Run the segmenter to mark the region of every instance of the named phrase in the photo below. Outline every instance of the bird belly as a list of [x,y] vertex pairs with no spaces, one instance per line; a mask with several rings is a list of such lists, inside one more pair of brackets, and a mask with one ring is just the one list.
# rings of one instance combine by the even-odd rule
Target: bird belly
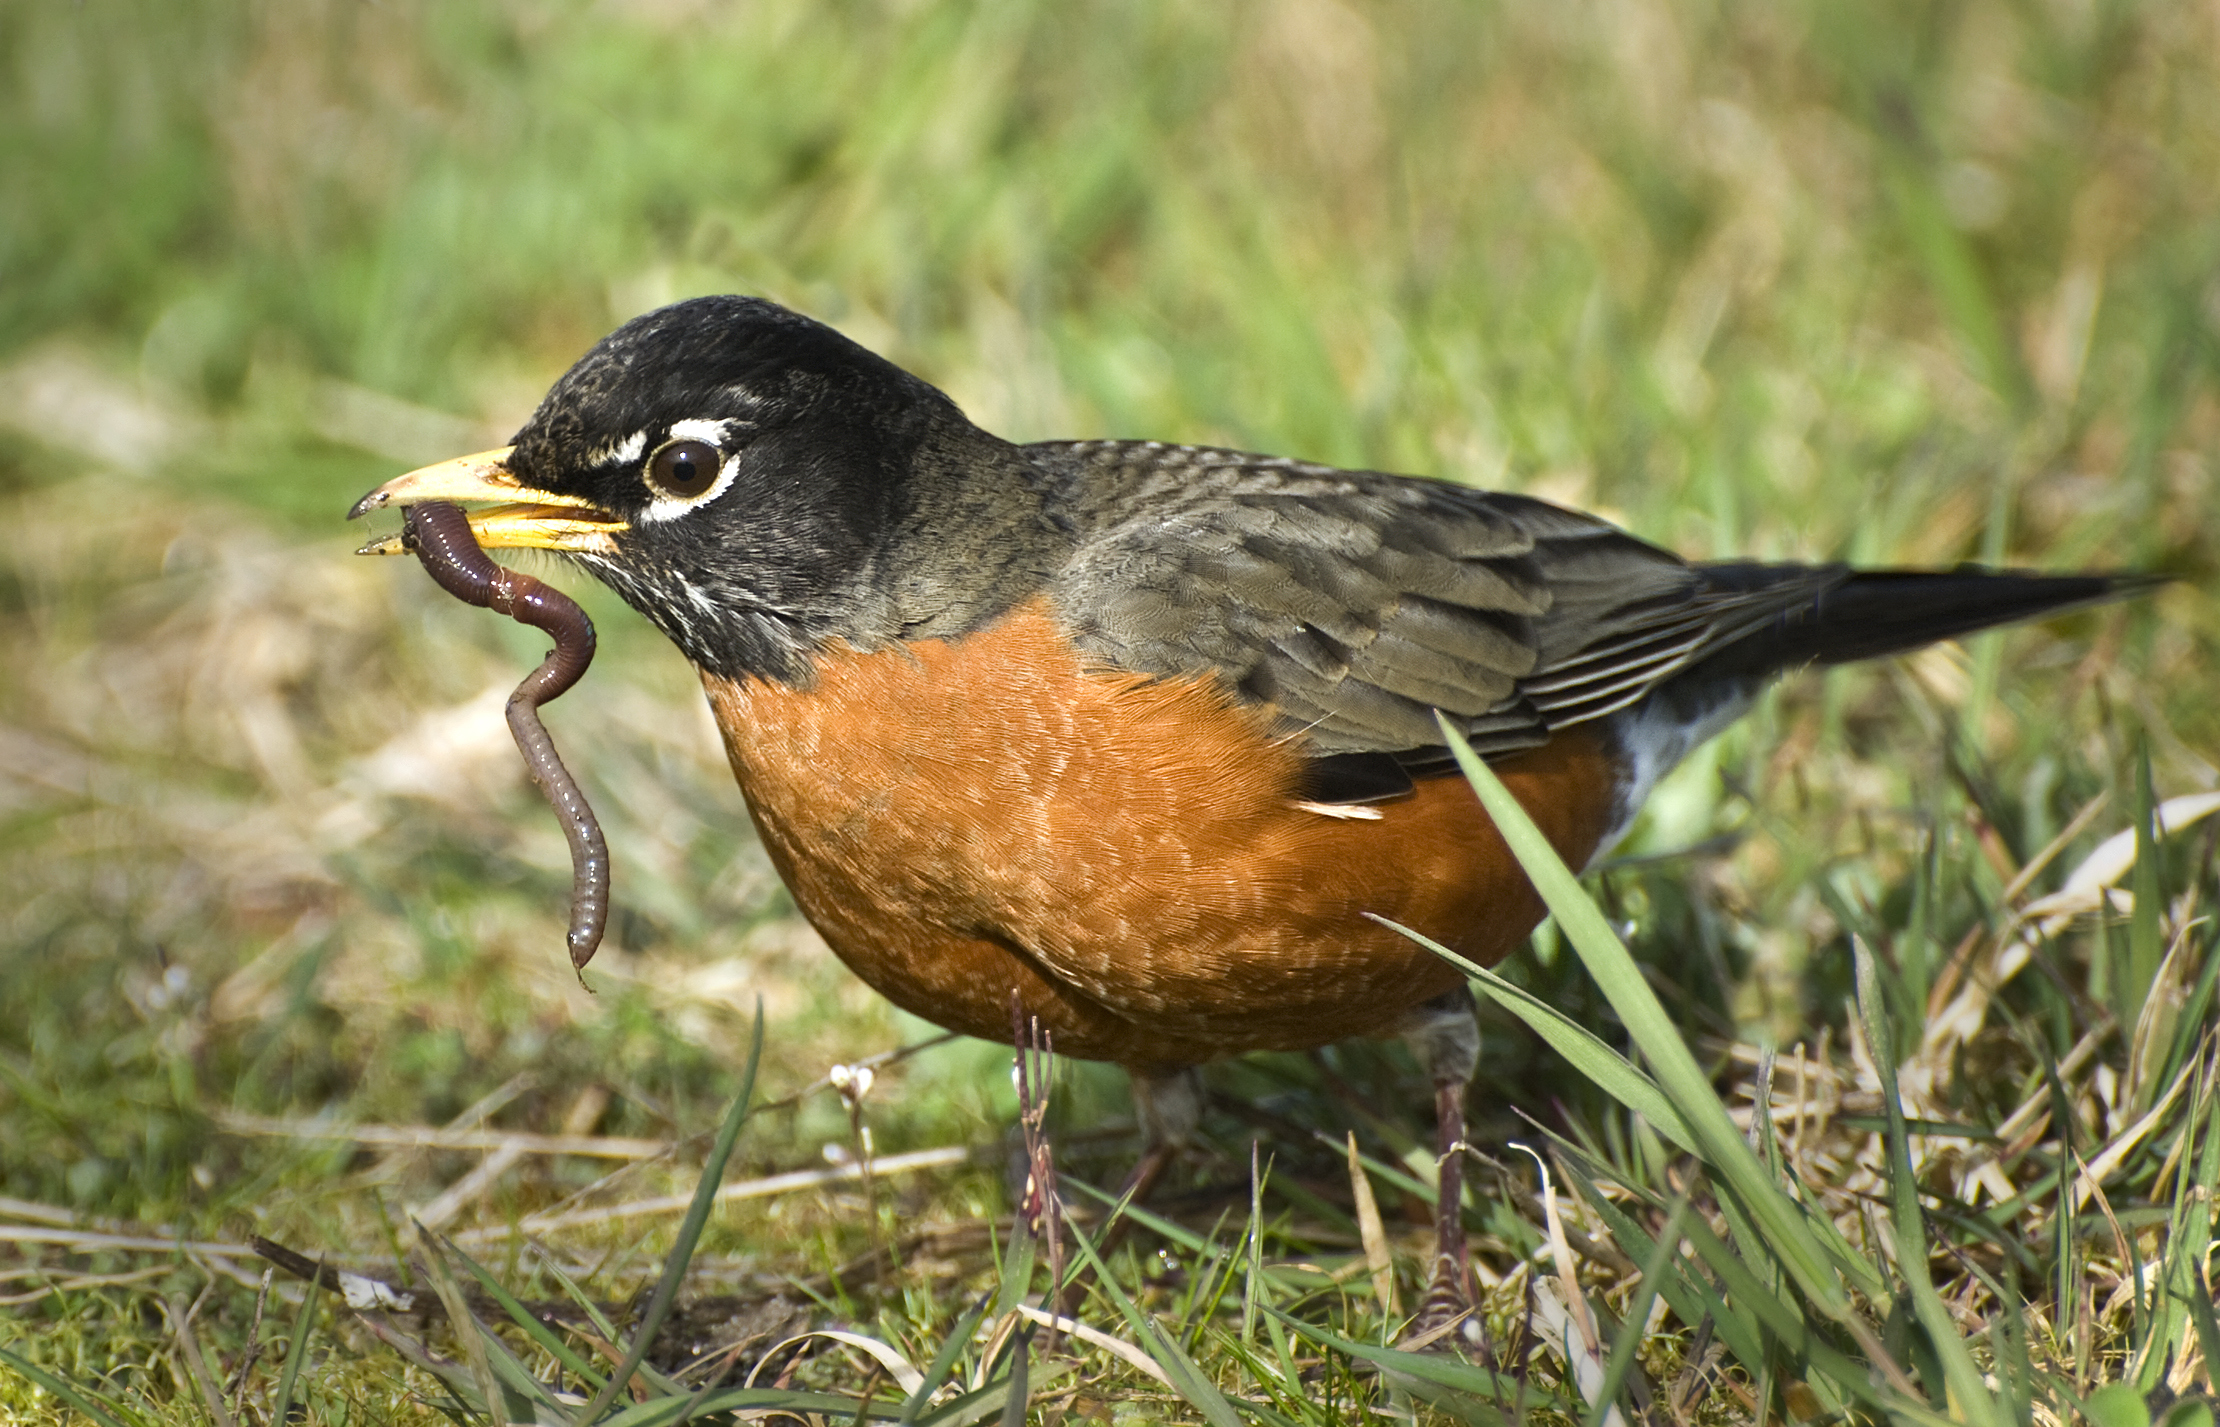
[[[1298,803],[1302,752],[1272,735],[1270,710],[1240,705],[1216,680],[1147,678],[1087,664],[1040,601],[962,639],[825,653],[812,688],[704,676],[732,764],[768,853],[806,915],[851,969],[901,1007],[960,1032],[1006,1040],[1013,996],[1053,1032],[1059,1052],[1138,1065],[1195,1062],[1260,1048],[1297,1049],[1393,1029],[1411,1007],[1456,985],[1459,974],[1367,913],[1411,927],[1485,964],[1507,955],[1539,921],[1543,907],[1461,778],[1432,778],[1373,818],[1330,817]],[[1588,858],[1612,817],[1615,779],[1598,736],[1571,732],[1495,766],[1572,865]]]
[[1592,860],[1601,860],[1630,832],[1644,804],[1659,782],[1689,754],[1742,717],[1753,704],[1762,681],[1753,679],[1740,681],[1693,681],[1681,686],[1669,685],[1605,721],[1603,735],[1612,751],[1617,777],[1609,825],[1591,852]]

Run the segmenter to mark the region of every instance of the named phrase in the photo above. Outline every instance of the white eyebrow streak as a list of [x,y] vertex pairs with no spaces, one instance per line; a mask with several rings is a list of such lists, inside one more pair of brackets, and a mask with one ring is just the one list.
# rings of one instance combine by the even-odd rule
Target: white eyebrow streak
[[589,459],[589,464],[595,466],[614,464],[627,465],[637,462],[644,453],[647,434],[645,430],[640,430],[594,453]]
[[[732,423],[719,419],[683,419],[672,423],[668,428],[668,439],[673,441],[687,439],[704,441],[723,450],[726,446]],[[633,459],[638,459],[636,451]]]

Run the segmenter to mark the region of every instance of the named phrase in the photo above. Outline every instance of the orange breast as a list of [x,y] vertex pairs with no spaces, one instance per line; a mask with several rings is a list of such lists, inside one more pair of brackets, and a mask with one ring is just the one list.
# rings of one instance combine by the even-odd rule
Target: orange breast
[[[1408,1008],[1457,984],[1458,974],[1363,912],[1409,925],[1485,964],[1503,957],[1533,929],[1543,907],[1461,778],[1433,778],[1373,819],[1330,817],[1296,804],[1301,754],[1270,739],[1266,712],[1239,706],[1210,680],[1154,680],[1088,666],[1038,602],[965,639],[824,656],[813,689],[704,677],[732,764],[766,848],[804,912],[851,969],[903,1008],[960,1032],[1007,1040],[1012,988],[1066,1053],[1142,1066],[1202,1061],[1254,1049],[1295,1049],[1392,1029]],[[1594,735],[1570,734],[1496,766],[1568,861],[1582,864],[1608,825],[1613,776]]]

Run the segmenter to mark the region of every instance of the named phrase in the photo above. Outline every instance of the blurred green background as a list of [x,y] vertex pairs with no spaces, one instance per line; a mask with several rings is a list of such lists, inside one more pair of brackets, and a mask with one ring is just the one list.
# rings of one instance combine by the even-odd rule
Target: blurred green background
[[[466,1162],[361,1163],[344,1149],[223,1133],[237,1113],[439,1122],[507,1086],[503,1123],[554,1130],[605,1086],[584,1128],[649,1135],[710,1124],[755,996],[772,1008],[771,1094],[802,1087],[833,1061],[923,1036],[841,973],[798,922],[753,843],[687,669],[643,623],[563,570],[604,630],[603,663],[549,718],[612,828],[620,919],[584,993],[561,962],[563,843],[519,772],[497,710],[540,638],[443,599],[406,563],[351,560],[347,503],[406,466],[502,442],[550,381],[614,323],[691,293],[761,292],[822,318],[944,387],[981,423],[1012,439],[1107,435],[1210,442],[1509,487],[1597,510],[1686,555],[2140,567],[2183,577],[2151,602],[1885,667],[1798,681],[1668,786],[1637,847],[1662,852],[1752,825],[1733,853],[1621,888],[1663,954],[1719,970],[1709,1024],[1783,1034],[1840,1009],[1810,968],[1842,933],[1809,885],[1814,868],[1856,853],[1898,868],[1953,768],[2015,856],[2041,846],[2150,737],[2161,795],[2214,786],[2220,327],[2220,9],[2124,0],[1600,0],[1544,5],[1373,0],[619,3],[0,1],[0,976],[0,1181],[9,1195],[85,1210],[359,1247]],[[1007,1120],[1002,1053],[953,1045],[884,1080],[881,1148],[992,1137]],[[804,1162],[847,1122],[822,1096],[749,1151],[766,1167]],[[528,1163],[489,1192],[494,1217],[551,1201],[596,1171]],[[1116,1085],[1078,1076],[1076,1119],[1117,1112]],[[1673,940],[1701,922],[1710,961]]]

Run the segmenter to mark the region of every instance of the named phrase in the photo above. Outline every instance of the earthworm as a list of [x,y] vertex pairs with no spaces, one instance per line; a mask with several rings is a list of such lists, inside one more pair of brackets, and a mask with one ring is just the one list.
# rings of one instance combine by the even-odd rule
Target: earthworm
[[484,555],[461,507],[444,501],[409,506],[404,512],[403,541],[442,589],[470,605],[488,608],[552,635],[557,643],[542,663],[519,684],[506,703],[507,721],[530,774],[561,820],[574,864],[568,947],[573,967],[582,970],[600,945],[608,919],[611,873],[607,844],[588,802],[564,764],[539,716],[539,706],[569,690],[587,670],[596,648],[596,634],[590,619],[575,602],[532,576],[500,566]]

